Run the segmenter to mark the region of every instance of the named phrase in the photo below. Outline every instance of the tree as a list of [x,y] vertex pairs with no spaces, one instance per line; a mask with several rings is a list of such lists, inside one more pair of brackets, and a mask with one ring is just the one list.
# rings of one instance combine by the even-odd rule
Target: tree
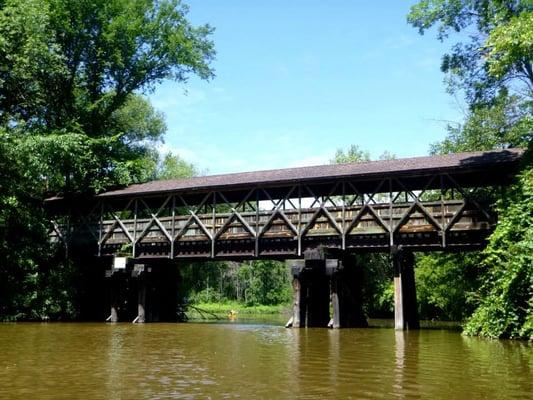
[[516,338],[533,339],[533,168],[529,167],[521,174],[519,182],[511,188],[509,195],[499,201],[500,220],[494,232],[490,238],[490,242],[483,254],[484,258],[482,262],[484,273],[483,285],[481,289],[481,302],[466,325],[465,330],[467,334],[486,336],[496,338]]
[[444,54],[441,66],[442,71],[447,74],[450,91],[455,92],[459,90],[465,91],[469,105],[490,104],[502,89],[511,94],[525,94],[530,97],[533,89],[533,35],[531,28],[533,13],[529,0],[466,0],[462,1],[450,0],[422,0],[413,6],[407,18],[408,22],[418,29],[421,35],[434,26],[437,30],[437,38],[442,41],[447,38],[454,32],[468,31],[468,41],[464,43],[456,43],[449,54]]
[[[449,127],[446,139],[432,146],[431,153],[448,153],[510,147],[515,146],[531,148],[533,127],[532,113],[533,99],[533,39],[531,2],[518,0],[509,1],[493,0],[474,1],[424,0],[412,7],[407,20],[422,33],[436,25],[440,41],[447,38],[450,32],[470,31],[467,43],[456,43],[450,54],[443,55],[442,70],[448,75],[449,89],[453,92],[464,91],[469,108],[464,123]],[[430,255],[422,260],[427,265],[439,265],[438,274],[425,273],[420,276],[437,287],[441,280],[469,283],[470,288],[480,287],[476,296],[455,300],[475,309],[465,328],[465,333],[493,337],[532,337],[533,293],[532,277],[533,271],[530,243],[532,221],[528,217],[531,213],[531,156],[526,154],[521,178],[508,193],[498,199],[499,222],[484,252],[465,255]],[[463,270],[454,267],[458,265],[476,267],[464,269],[474,272],[474,276],[467,279]],[[434,298],[433,303],[443,305],[447,303]]]
[[416,275],[417,297],[419,308],[419,315],[421,319],[430,319],[456,321],[465,321],[475,309],[478,303],[478,298],[476,294],[481,284],[480,279],[481,271],[480,264],[481,256],[480,252],[468,253],[457,253],[436,252],[417,254],[415,271]]
[[51,194],[94,193],[113,186],[145,181],[156,176],[158,160],[155,145],[160,143],[166,128],[162,114],[155,111],[143,94],[167,78],[183,84],[193,74],[207,80],[214,75],[209,63],[214,57],[213,43],[208,39],[213,29],[207,25],[195,27],[186,20],[187,8],[177,0],[97,0],[88,2],[73,0],[7,0],[0,3],[0,161],[3,167],[0,182],[0,318],[37,318],[75,314],[70,276],[75,270],[70,262],[58,256],[62,253],[49,244],[47,219],[42,208],[43,198]]
[[502,149],[510,147],[527,147],[533,140],[533,120],[530,103],[521,102],[516,96],[509,97],[503,94],[494,99],[493,105],[489,107],[477,107],[467,113],[465,122],[447,126],[447,137],[442,141],[431,145],[430,153],[435,154],[444,154],[457,152]]
[[[185,83],[191,73],[207,80],[214,75],[208,64],[214,55],[213,44],[208,38],[213,29],[207,25],[194,28],[185,18],[188,9],[177,0],[151,1],[140,0],[128,1],[121,0],[82,2],[71,0],[9,0],[2,6],[0,16],[0,59],[3,65],[0,86],[0,115],[5,126],[23,128],[25,133],[34,135],[60,135],[63,142],[73,144],[72,159],[92,153],[97,167],[79,171],[74,162],[62,164],[63,183],[49,189],[63,192],[74,191],[101,190],[110,185],[121,185],[142,181],[145,177],[136,163],[150,152],[150,144],[161,139],[164,128],[160,117],[137,93],[151,89],[165,78]],[[82,153],[76,145],[83,141]]]
[[269,260],[258,260],[247,263],[242,263],[238,271],[238,274],[241,281],[246,282],[245,289],[245,300],[248,305],[274,305],[286,303],[291,299],[291,283],[289,269],[284,262]]
[[156,179],[165,180],[173,179],[190,178],[198,175],[198,170],[193,164],[186,161],[182,159],[179,155],[175,155],[169,152],[164,157],[160,164],[156,175]]
[[346,151],[342,149],[337,149],[334,158],[330,160],[330,164],[334,164],[350,163],[370,161],[370,152],[361,150],[358,145],[352,144]]

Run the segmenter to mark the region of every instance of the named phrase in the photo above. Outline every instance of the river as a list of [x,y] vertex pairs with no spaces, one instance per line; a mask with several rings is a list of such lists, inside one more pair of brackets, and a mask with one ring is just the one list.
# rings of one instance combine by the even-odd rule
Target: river
[[266,323],[190,323],[168,324],[42,323],[0,324],[0,399],[218,399],[231,398],[254,399],[391,399],[533,399],[533,346],[525,342],[493,341],[464,337],[456,331],[442,330],[428,330],[400,332],[385,328],[331,330],[325,329],[289,329]]

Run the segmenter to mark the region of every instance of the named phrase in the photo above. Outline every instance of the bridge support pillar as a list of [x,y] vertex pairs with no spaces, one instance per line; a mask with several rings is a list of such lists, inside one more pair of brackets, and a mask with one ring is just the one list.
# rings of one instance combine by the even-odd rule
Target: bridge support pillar
[[292,325],[294,327],[327,327],[329,319],[329,280],[326,274],[326,260],[313,259],[309,259],[304,261],[297,260],[292,268],[293,276],[293,296],[294,294]]
[[129,264],[121,270],[111,269],[106,272],[110,290],[110,315],[106,320],[110,322],[131,321],[136,323],[153,322],[178,322],[178,286],[180,277],[177,265],[169,260],[160,260],[149,264]]
[[[292,269],[293,281],[293,315],[287,326],[298,327],[331,327],[335,328],[348,327],[364,327],[368,326],[362,307],[362,271],[357,264],[354,256],[340,254],[339,259],[327,259],[321,250],[313,250],[305,254],[306,259],[293,261]],[[333,310],[333,314],[330,320],[330,301]]]
[[147,272],[145,270],[146,267],[143,265],[135,265],[132,273],[132,277],[137,277],[137,315],[134,320],[135,323],[146,323],[146,277]]
[[354,256],[344,255],[336,265],[332,265],[331,278],[331,300],[333,312],[332,319],[330,323],[332,328],[351,327],[367,327],[368,325],[363,309],[362,288],[363,277],[362,270],[357,264]]
[[169,260],[165,260],[152,267],[148,297],[149,308],[147,314],[150,321],[159,322],[177,322],[178,291],[179,271],[176,264]]
[[391,253],[392,265],[394,272],[394,278],[395,330],[406,330],[419,329],[419,323],[416,298],[416,291],[414,273],[414,257],[412,252],[406,250],[394,249]]
[[138,295],[138,318],[137,322],[140,323],[144,323],[146,320],[145,314],[146,300],[146,285],[144,281],[143,279],[143,281],[139,282]]
[[301,270],[299,265],[293,265],[292,268],[293,279],[292,283],[293,293],[293,309],[292,316],[287,326],[288,327],[300,328],[301,326],[305,327],[305,311],[302,316],[302,311],[305,310],[305,305],[301,304],[302,300],[301,291],[300,274]]
[[110,294],[110,314],[106,321],[110,322],[119,322],[119,313],[121,293],[120,276],[117,274],[113,274],[111,271],[106,273],[110,278],[109,282]]

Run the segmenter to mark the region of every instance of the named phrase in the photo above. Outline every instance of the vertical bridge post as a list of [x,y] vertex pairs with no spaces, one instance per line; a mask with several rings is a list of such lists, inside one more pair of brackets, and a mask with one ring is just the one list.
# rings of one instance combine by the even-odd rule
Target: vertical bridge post
[[305,260],[297,260],[293,261],[292,269],[293,279],[293,316],[288,325],[296,328],[301,327],[327,327],[329,319],[330,285],[328,277],[326,273],[326,260],[321,251],[307,252]]
[[178,290],[180,278],[178,266],[170,260],[165,259],[149,264],[136,264],[132,261],[123,269],[119,270],[112,268],[106,272],[110,289],[110,315],[106,320],[112,322],[129,320],[135,323],[154,322],[178,322]]
[[415,279],[414,274],[414,257],[412,251],[404,250],[400,248],[393,248],[391,252],[392,266],[394,273],[394,306],[395,330],[404,330],[419,329],[419,322],[417,308]]
[[145,265],[134,265],[132,273],[132,277],[137,278],[137,315],[133,322],[138,323],[144,323],[147,321],[146,316],[146,286],[147,273]]
[[119,322],[118,312],[119,300],[119,296],[120,288],[118,280],[116,277],[111,277],[110,286],[110,311],[109,322]]
[[[305,252],[305,260],[292,260],[293,290],[293,313],[292,317],[286,326],[291,326],[295,328],[304,327],[330,327],[334,328],[349,327],[364,327],[368,326],[362,307],[362,276],[361,269],[355,264],[355,257],[341,253],[341,259],[327,259],[322,250],[318,249]],[[330,320],[330,301],[332,306],[333,313]]]
[[110,269],[105,271],[105,276],[108,281],[109,295],[109,309],[110,313],[105,322],[119,322],[119,313],[121,292],[120,277],[118,276],[118,272],[113,270],[114,269]]
[[357,264],[356,259],[354,255],[342,254],[339,261],[331,264],[331,299],[333,312],[331,324],[331,328],[354,327],[367,327],[368,325],[363,309],[362,287],[363,283],[363,275],[361,266]]

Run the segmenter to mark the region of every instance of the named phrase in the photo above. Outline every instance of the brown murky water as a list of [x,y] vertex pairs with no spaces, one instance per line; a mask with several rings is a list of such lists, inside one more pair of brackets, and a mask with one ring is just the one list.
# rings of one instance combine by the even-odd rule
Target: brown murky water
[[339,330],[317,329],[291,329],[265,324],[208,324],[204,323],[135,325],[131,324],[23,324],[0,324],[0,399],[215,399],[228,398],[257,399],[391,398],[414,399],[533,399],[533,345],[507,341],[490,341],[462,337],[458,332],[435,330],[402,333],[389,329],[353,329]]

